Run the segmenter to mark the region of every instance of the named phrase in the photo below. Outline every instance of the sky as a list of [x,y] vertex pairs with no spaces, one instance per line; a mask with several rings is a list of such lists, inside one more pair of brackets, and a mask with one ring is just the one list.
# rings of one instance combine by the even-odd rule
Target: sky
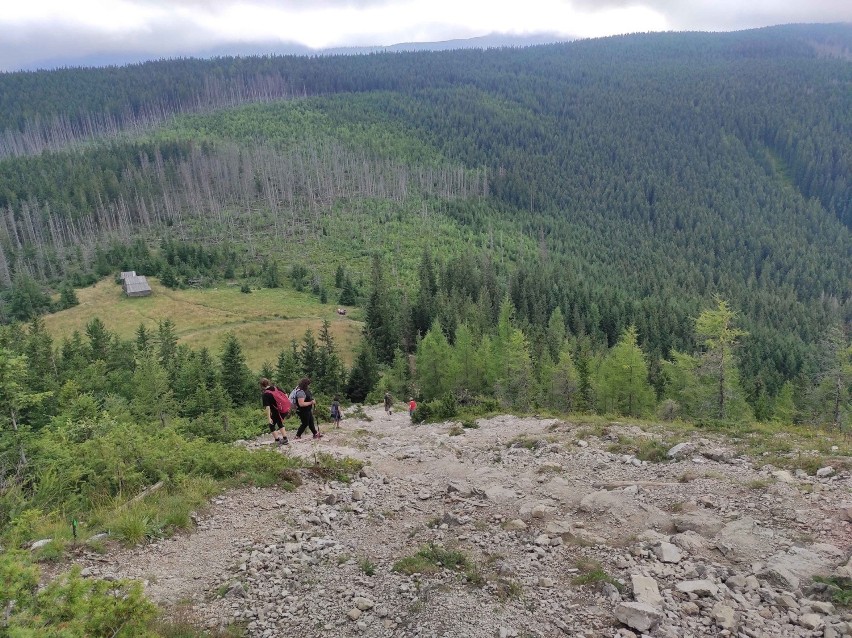
[[681,30],[724,31],[799,22],[852,22],[852,0],[1,0],[0,5],[0,72],[68,65],[118,63],[170,57],[242,52],[247,53],[280,52],[290,44],[314,49],[359,46],[387,46],[400,43],[431,42],[473,38],[497,33],[524,36],[546,33],[566,39],[597,37],[624,33]]

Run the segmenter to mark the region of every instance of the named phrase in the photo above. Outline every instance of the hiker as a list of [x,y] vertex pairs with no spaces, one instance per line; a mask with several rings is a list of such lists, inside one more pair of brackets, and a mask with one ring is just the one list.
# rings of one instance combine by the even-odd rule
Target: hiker
[[331,413],[330,415],[336,429],[340,427],[340,422],[342,417],[340,409],[339,396],[335,395],[333,401],[331,405]]
[[318,430],[315,424],[313,411],[316,403],[311,394],[309,388],[311,380],[305,376],[299,383],[298,388],[295,394],[297,410],[301,422],[296,434],[296,440],[301,439],[305,429],[310,429],[314,439],[322,438],[322,434]]
[[392,397],[390,393],[386,392],[384,396],[384,407],[385,411],[388,416],[392,416]]
[[409,414],[410,418],[413,418],[413,415],[416,409],[417,405],[413,397],[410,397],[409,402]]
[[280,413],[275,394],[276,391],[286,396],[283,392],[275,386],[267,378],[263,378],[259,381],[262,393],[262,406],[265,408],[269,429],[272,434],[275,441],[279,446],[287,445],[289,442],[283,420],[284,415]]

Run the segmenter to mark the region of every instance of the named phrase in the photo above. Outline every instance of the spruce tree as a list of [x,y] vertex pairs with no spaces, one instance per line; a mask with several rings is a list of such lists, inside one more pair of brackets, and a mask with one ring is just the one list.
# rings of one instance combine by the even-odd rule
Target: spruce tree
[[220,371],[221,384],[234,406],[242,405],[250,401],[254,393],[254,383],[251,373],[246,364],[239,341],[233,333],[229,333],[226,338],[220,364]]
[[94,361],[99,360],[106,361],[109,352],[109,348],[111,341],[111,335],[102,321],[97,316],[86,325],[85,333],[89,340],[89,344],[88,348],[90,361]]
[[361,344],[353,366],[350,372],[346,388],[347,397],[354,403],[363,403],[370,391],[377,385],[379,378],[379,369],[375,354],[371,345],[368,340],[364,339]]

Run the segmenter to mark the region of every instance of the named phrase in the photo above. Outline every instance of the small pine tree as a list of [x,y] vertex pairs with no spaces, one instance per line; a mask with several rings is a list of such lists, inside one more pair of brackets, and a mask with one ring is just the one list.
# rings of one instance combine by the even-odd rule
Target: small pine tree
[[379,369],[375,354],[371,345],[368,340],[364,339],[361,344],[352,369],[351,369],[346,388],[346,394],[350,401],[357,403],[363,402],[369,393],[376,385],[379,379]]
[[60,294],[60,308],[67,309],[79,305],[79,300],[73,287],[68,282],[61,287]]
[[220,363],[220,373],[221,383],[233,405],[242,405],[250,401],[254,393],[254,383],[251,373],[246,364],[245,358],[239,341],[233,333],[228,333],[226,339]]

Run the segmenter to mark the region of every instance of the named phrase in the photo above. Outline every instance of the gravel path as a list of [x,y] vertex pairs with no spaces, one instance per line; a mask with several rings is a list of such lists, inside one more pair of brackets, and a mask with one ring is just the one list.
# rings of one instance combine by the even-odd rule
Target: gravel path
[[[325,429],[325,439],[300,441],[281,452],[308,458],[320,451],[357,458],[368,464],[353,483],[323,482],[306,471],[303,485],[291,494],[275,488],[233,490],[212,501],[193,532],[147,546],[82,560],[89,574],[140,578],[152,598],[168,606],[180,603],[207,627],[243,622],[250,636],[432,636],[437,637],[628,636],[646,632],[656,636],[838,636],[852,634],[852,616],[809,599],[820,594],[809,589],[810,575],[847,569],[852,539],[849,472],[826,470],[819,479],[755,465],[714,440],[689,441],[668,462],[651,464],[608,451],[617,440],[654,436],[628,424],[612,424],[602,433],[553,419],[502,417],[478,421],[478,429],[461,430],[451,424],[412,426],[405,411],[388,417],[381,408],[367,408],[367,420],[345,419],[340,430]],[[430,546],[457,552],[469,563],[463,569],[410,574],[394,569],[396,562]],[[643,593],[643,579],[651,580],[657,595]],[[247,443],[252,449],[270,444],[268,438]],[[707,581],[697,593],[685,583]]]

